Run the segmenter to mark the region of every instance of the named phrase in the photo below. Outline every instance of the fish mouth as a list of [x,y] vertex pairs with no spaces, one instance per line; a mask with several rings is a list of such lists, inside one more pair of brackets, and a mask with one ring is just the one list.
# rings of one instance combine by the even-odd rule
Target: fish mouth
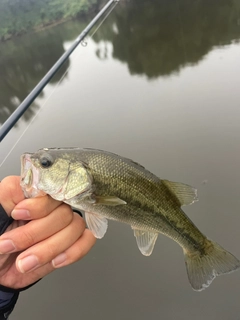
[[20,185],[23,191],[26,198],[30,198],[44,196],[46,193],[41,190],[38,189],[38,186],[40,178],[39,170],[33,165],[31,158],[31,154],[25,154],[21,155],[21,180]]

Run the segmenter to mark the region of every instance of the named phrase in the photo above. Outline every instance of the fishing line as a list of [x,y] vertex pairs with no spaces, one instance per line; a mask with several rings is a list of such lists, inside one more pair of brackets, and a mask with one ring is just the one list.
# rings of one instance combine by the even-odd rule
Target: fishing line
[[117,5],[118,4],[120,0],[116,0],[114,4],[110,10],[109,11],[104,18],[92,33],[93,34],[89,35],[90,36],[85,39],[85,37],[81,42],[81,45],[84,47],[88,46],[87,45],[87,40],[86,39],[91,39],[101,26],[107,18]]
[[69,66],[60,79],[53,88],[46,100],[40,107],[39,109],[33,117],[29,123],[23,131],[10,150],[7,154],[5,158],[3,160],[0,165],[0,169],[2,166],[10,155],[14,149],[20,141],[29,128],[42,110],[43,110],[47,103],[49,101],[53,94],[56,90],[59,85],[63,80],[70,67],[71,66]]
[[[14,149],[18,144],[24,135],[32,124],[39,114],[44,108],[52,96],[55,92],[58,87],[65,77],[68,72],[70,68],[70,64],[64,73],[61,77],[59,81],[55,84],[52,90],[45,101],[40,107],[38,111],[36,113],[23,131],[10,150],[0,164],[0,169],[2,166],[8,158]],[[96,33],[103,23],[107,18],[116,6],[118,4],[119,0],[116,0],[113,6],[112,7],[101,22],[100,23],[89,37],[89,39],[91,39],[95,33]],[[87,46],[83,44],[86,43],[83,38],[82,42],[80,43],[84,46]]]
[[114,4],[110,10],[109,11],[104,18],[96,28],[89,37],[92,38],[94,35],[98,30],[107,18],[117,5],[118,4],[120,0],[116,0]]

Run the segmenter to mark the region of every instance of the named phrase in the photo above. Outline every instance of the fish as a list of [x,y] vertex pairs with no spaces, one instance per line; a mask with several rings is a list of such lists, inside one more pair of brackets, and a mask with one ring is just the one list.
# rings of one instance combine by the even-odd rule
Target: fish
[[182,206],[191,204],[198,200],[196,189],[186,184],[161,179],[133,160],[102,150],[87,148],[43,148],[34,153],[24,153],[21,157],[21,186],[26,198],[43,196],[47,193],[54,199],[64,202],[79,210],[84,211],[86,223],[96,238],[101,239],[106,233],[108,226],[108,220],[113,220],[130,225],[136,238],[137,245],[143,255],[150,256],[154,248],[158,235],[162,234],[172,239],[182,247],[189,281],[194,291],[200,291],[208,287],[217,276],[237,270],[240,266],[240,262],[236,257],[208,238],[200,231],[182,210]]

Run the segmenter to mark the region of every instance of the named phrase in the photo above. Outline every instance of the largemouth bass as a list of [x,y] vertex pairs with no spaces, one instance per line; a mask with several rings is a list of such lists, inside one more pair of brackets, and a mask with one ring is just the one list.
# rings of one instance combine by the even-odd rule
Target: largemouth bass
[[193,289],[199,291],[209,286],[216,276],[234,271],[240,267],[240,263],[238,259],[201,233],[198,229],[182,210],[181,206],[190,204],[197,200],[196,190],[185,184],[162,180],[137,163],[131,160],[106,151],[91,149],[67,148],[68,149],[54,148],[50,149],[44,148],[32,154],[26,153],[21,156],[21,185],[26,197],[35,197],[48,194],[53,198],[66,203],[85,212],[85,217],[87,225],[96,238],[103,238],[108,226],[107,218],[128,224],[132,227],[138,247],[143,255],[149,256],[152,252],[159,233],[163,234],[177,242],[183,249],[188,277]]

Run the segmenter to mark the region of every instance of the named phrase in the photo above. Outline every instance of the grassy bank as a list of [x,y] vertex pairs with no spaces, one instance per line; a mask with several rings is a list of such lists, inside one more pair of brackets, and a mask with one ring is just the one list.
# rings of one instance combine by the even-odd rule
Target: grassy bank
[[28,32],[33,32],[48,27],[48,26],[60,23],[88,13],[89,11],[93,9],[97,2],[97,0],[2,0],[0,3],[0,41],[5,41],[15,36],[18,36]]

